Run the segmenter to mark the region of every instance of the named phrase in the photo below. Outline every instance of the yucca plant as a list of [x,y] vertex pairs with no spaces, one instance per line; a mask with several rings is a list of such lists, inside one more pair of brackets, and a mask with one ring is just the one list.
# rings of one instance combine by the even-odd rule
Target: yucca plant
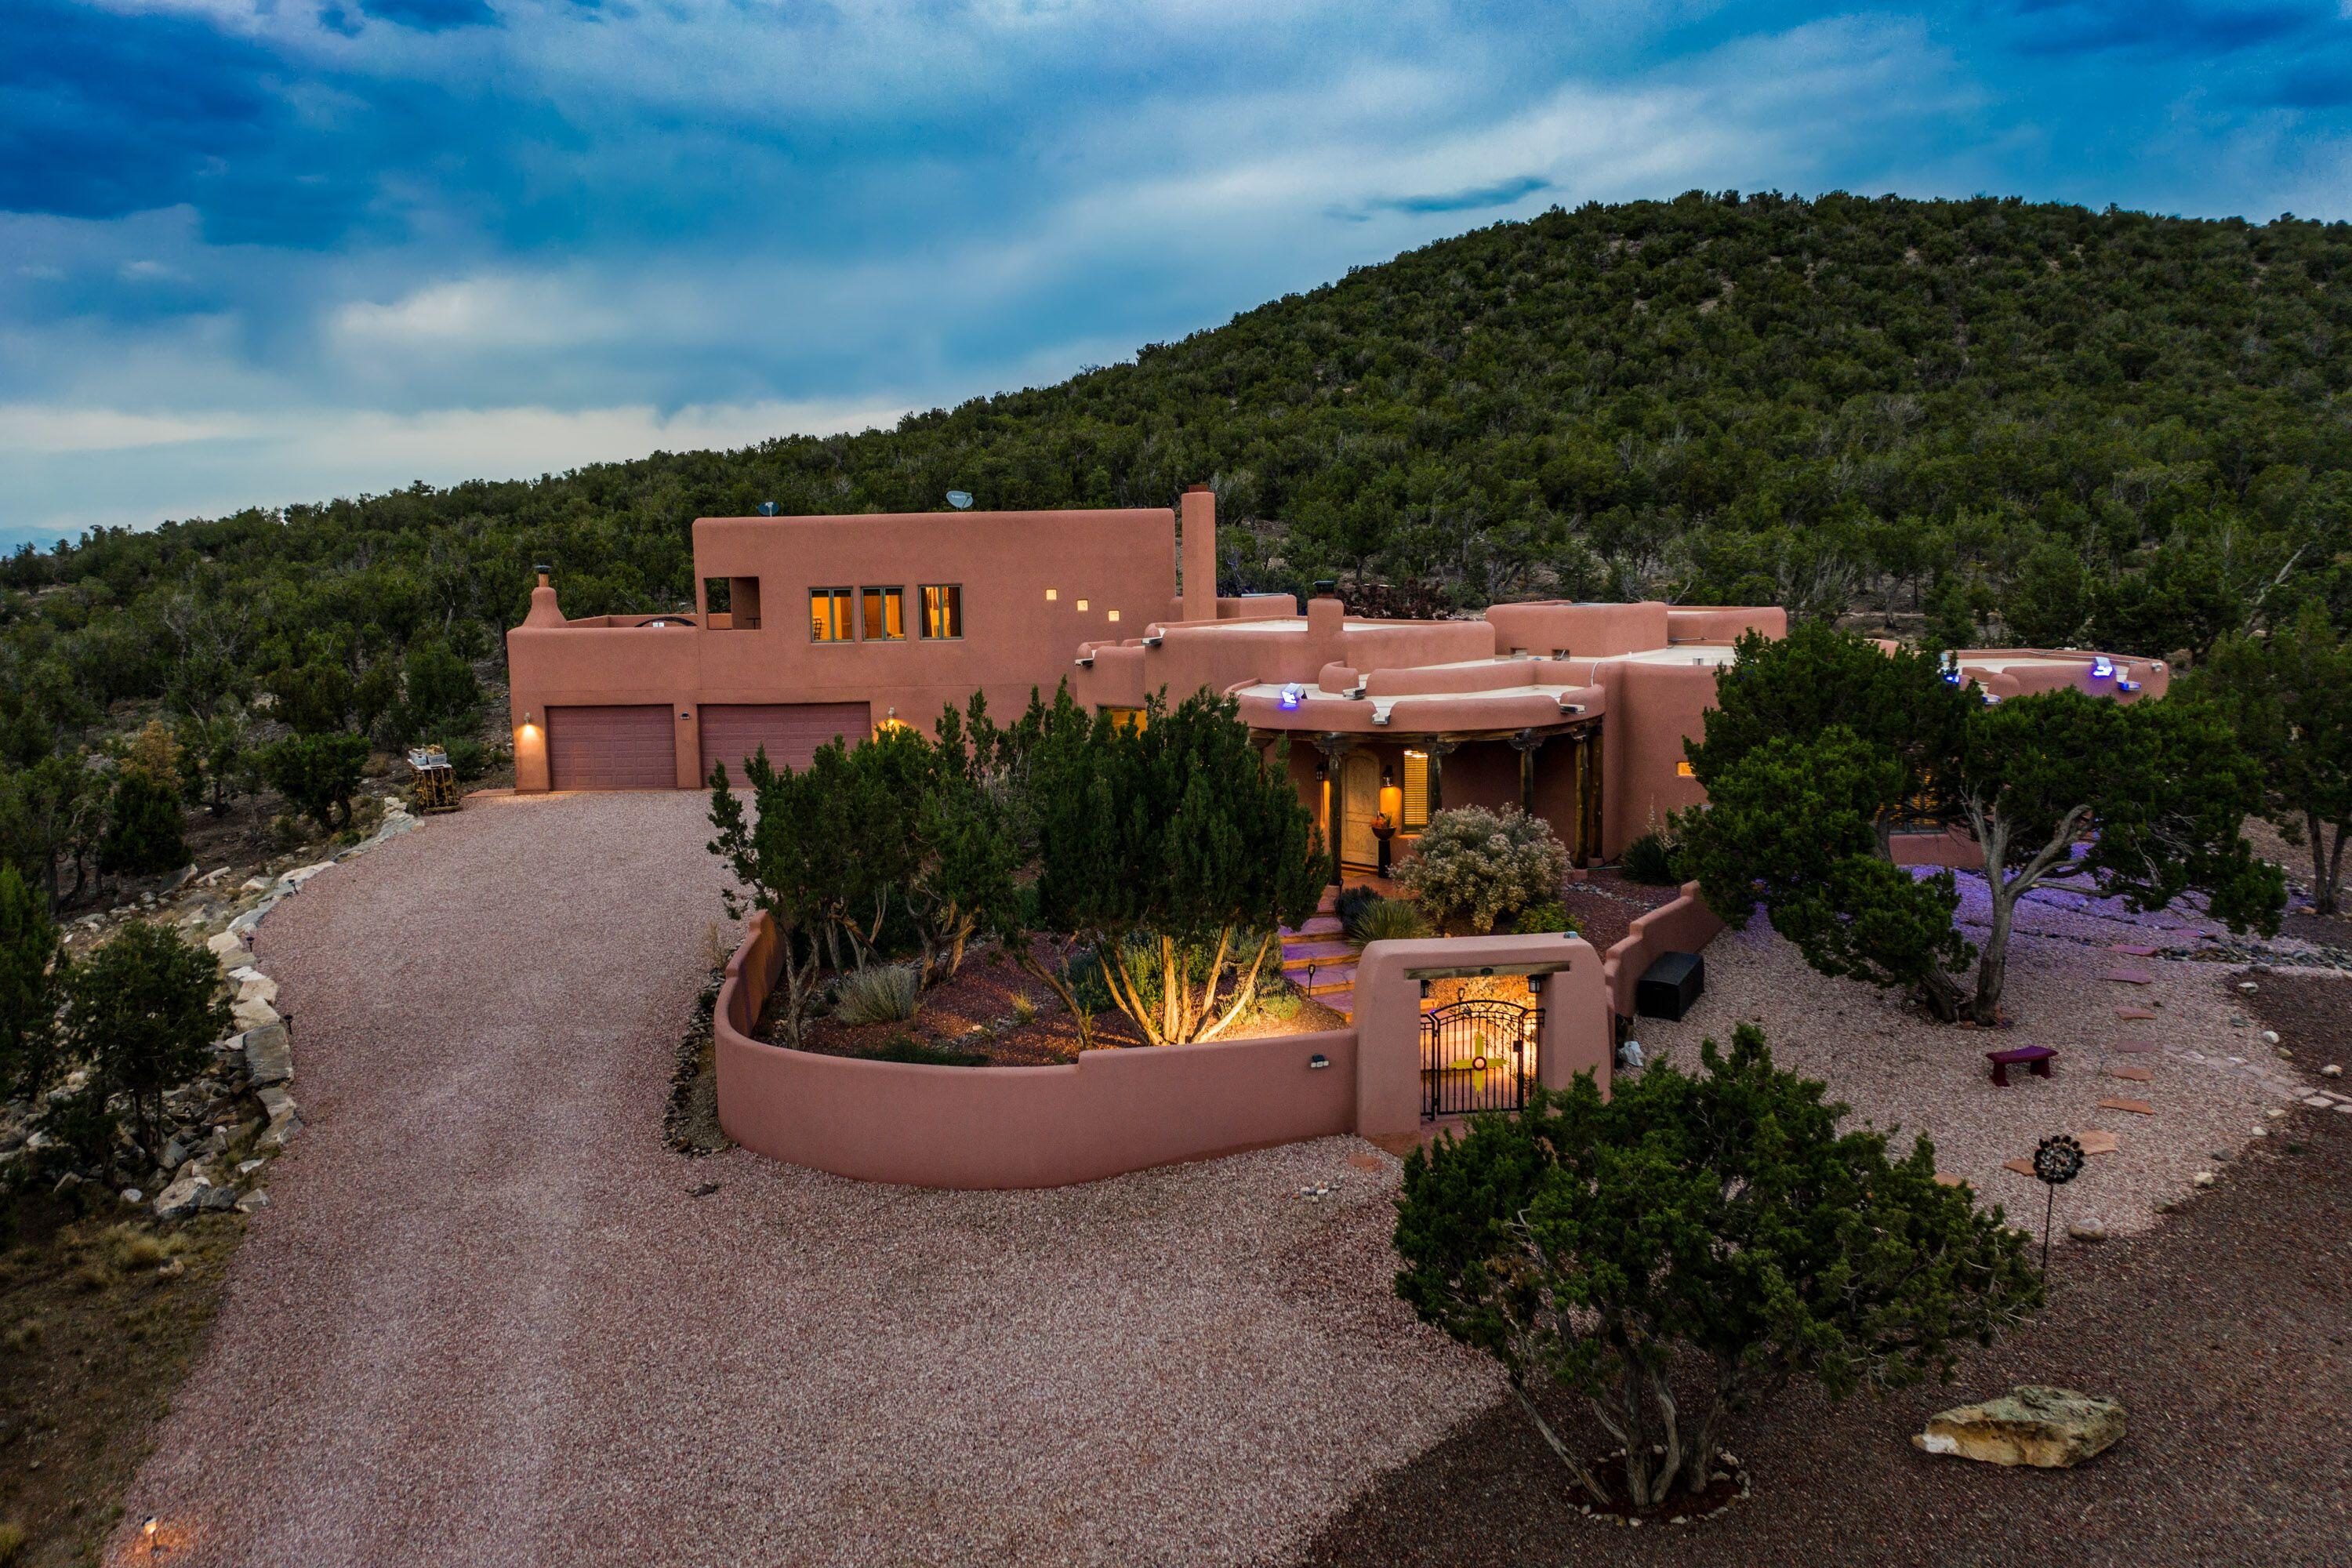
[[1432,925],[1417,906],[1409,900],[1377,898],[1358,905],[1343,921],[1343,932],[1348,941],[1360,946],[1378,941],[1424,938],[1433,934]]
[[915,967],[904,964],[878,964],[844,973],[837,984],[835,1009],[835,1019],[847,1026],[910,1021],[916,1016],[920,1000],[920,979]]

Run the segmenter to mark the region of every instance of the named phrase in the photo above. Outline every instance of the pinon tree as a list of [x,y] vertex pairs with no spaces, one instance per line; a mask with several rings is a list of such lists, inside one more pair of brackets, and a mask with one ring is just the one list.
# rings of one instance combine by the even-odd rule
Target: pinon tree
[[2324,606],[2315,602],[2266,636],[2236,637],[2219,646],[2198,682],[2199,695],[2210,698],[2229,719],[2241,744],[2259,761],[2263,780],[2263,814],[2293,840],[2300,840],[2311,857],[2314,908],[2325,915],[2339,911],[2346,834],[2352,828],[2352,651],[2330,623]]
[[[1596,1501],[1646,1509],[1706,1487],[1729,1421],[1800,1377],[1816,1381],[1832,1399],[1949,1374],[1961,1344],[1988,1342],[2041,1302],[2041,1284],[2000,1210],[1979,1211],[1967,1189],[1938,1185],[1927,1140],[1895,1159],[1879,1131],[1838,1131],[1846,1106],[1822,1101],[1823,1085],[1775,1068],[1760,1030],[1741,1025],[1727,1055],[1706,1040],[1695,1076],[1661,1061],[1603,1100],[1588,1074],[1515,1117],[1478,1117],[1468,1134],[1408,1156],[1399,1204],[1397,1292],[1425,1321],[1501,1362],[1513,1394],[1580,1488]],[[1534,1395],[1548,1384],[1580,1398],[1622,1451],[1622,1498],[1613,1498],[1591,1452],[1548,1420]]]
[[[2261,804],[2261,770],[2210,708],[2186,701],[2122,703],[2066,689],[1989,704],[1976,686],[1957,684],[1931,656],[1880,647],[1827,626],[1798,625],[1784,640],[1746,637],[1722,676],[1703,739],[1685,747],[1708,804],[1675,817],[1686,868],[1717,914],[1741,924],[1759,907],[1819,971],[1913,990],[1939,1018],[1997,1022],[2016,903],[2037,888],[2063,888],[2151,910],[2193,889],[2205,893],[2212,914],[2235,929],[2273,930],[2284,893],[2281,873],[2255,858],[2241,836],[2245,816]],[[1895,835],[1921,826],[1958,832],[1982,851],[1987,903],[1980,941],[1961,932],[1959,880],[1949,871],[1921,876],[1894,862]]]
[[111,1152],[110,1103],[118,1097],[128,1106],[138,1142],[151,1158],[161,1157],[164,1093],[202,1068],[208,1046],[230,1029],[231,1014],[213,956],[161,924],[136,920],[66,974],[64,1058],[87,1062],[93,1071],[89,1088],[76,1100],[75,1135],[89,1153]]
[[1312,911],[1328,874],[1319,832],[1288,781],[1280,748],[1262,757],[1231,701],[1202,689],[1171,710],[1156,696],[1135,725],[1076,710],[1065,689],[1050,709],[1037,700],[1015,729],[1023,821],[1034,844],[1035,926],[1092,948],[1115,1003],[1150,1045],[1214,1040],[1244,1013],[1283,924],[1297,924]]

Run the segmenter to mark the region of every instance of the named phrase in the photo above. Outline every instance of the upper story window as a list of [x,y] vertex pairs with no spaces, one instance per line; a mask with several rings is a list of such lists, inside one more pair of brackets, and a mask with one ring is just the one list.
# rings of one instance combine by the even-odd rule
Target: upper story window
[[899,587],[867,587],[862,589],[862,637],[866,641],[901,640],[905,637],[904,589]]
[[960,638],[963,634],[961,608],[961,584],[928,584],[921,587],[924,637],[930,639]]
[[852,615],[852,590],[846,587],[815,588],[810,591],[810,617],[812,640],[818,642],[849,641],[855,637],[855,629]]

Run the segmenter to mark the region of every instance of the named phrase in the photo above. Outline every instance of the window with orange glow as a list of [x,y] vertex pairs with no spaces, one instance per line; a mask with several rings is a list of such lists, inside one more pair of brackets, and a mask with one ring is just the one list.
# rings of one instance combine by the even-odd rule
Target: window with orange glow
[[1414,831],[1425,827],[1428,820],[1428,791],[1429,760],[1425,752],[1407,749],[1403,754],[1401,784],[1402,798],[1400,826],[1405,831]]
[[1695,777],[1695,767],[1689,761],[1681,761],[1676,763],[1676,776],[1683,778],[1690,778]]
[[862,589],[863,637],[867,641],[903,640],[905,634],[904,609],[904,589],[897,587]]
[[811,640],[820,642],[849,641],[855,637],[851,613],[851,590],[845,587],[812,589],[810,595]]
[[922,586],[923,636],[929,639],[954,639],[962,637],[960,584],[930,584]]

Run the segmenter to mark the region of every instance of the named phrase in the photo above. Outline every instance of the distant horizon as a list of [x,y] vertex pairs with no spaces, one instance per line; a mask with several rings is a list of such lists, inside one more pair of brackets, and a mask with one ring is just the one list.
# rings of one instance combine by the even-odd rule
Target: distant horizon
[[1056,382],[1465,230],[1560,206],[1729,189],[1963,199],[1980,193],[2194,218],[2352,217],[2352,25],[2344,4],[2017,3],[1956,18],[1937,8],[1643,6],[1561,19],[1550,7],[1405,7],[1369,19],[1349,8],[1190,0],[1144,16],[1097,4],[878,5],[854,16],[769,14],[711,0],[653,10],[499,0],[26,0],[0,23],[0,546],[430,485],[536,478],[592,463],[888,426],[906,413]]

